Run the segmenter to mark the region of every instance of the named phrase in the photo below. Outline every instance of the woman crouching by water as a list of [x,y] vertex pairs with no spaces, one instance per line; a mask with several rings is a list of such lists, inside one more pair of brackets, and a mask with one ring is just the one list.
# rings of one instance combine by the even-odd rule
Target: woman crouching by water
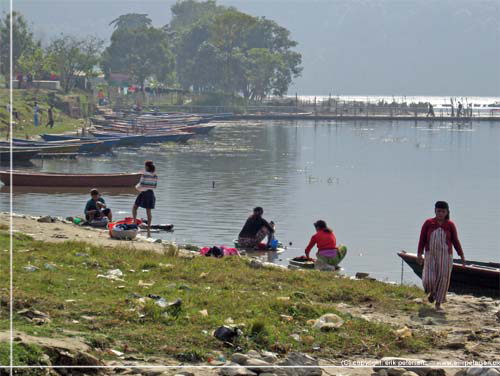
[[310,250],[316,245],[318,249],[317,255],[317,260],[315,264],[315,268],[320,269],[335,270],[346,254],[347,250],[346,246],[342,246],[337,247],[336,242],[336,238],[331,228],[329,228],[324,220],[319,220],[314,223],[316,234],[312,236],[310,241],[305,250],[306,257],[309,258]]
[[[456,226],[450,219],[449,208],[448,203],[441,201],[435,202],[435,217],[426,220],[422,227],[418,247],[418,263],[424,266],[422,276],[423,287],[430,303],[435,302],[436,310],[441,310],[441,304],[446,301],[446,295],[449,287],[451,274],[453,266],[453,246],[461,258],[463,266],[465,266],[465,257],[458,236]],[[422,257],[425,249],[425,259]]]
[[151,238],[150,230],[152,222],[152,211],[155,207],[155,203],[156,199],[154,194],[154,190],[157,186],[158,177],[155,173],[155,166],[152,161],[145,161],[145,170],[141,177],[140,182],[136,185],[136,189],[140,191],[140,193],[137,197],[134,204],[132,211],[134,223],[136,223],[137,211],[139,207],[146,209],[147,217],[147,236]]

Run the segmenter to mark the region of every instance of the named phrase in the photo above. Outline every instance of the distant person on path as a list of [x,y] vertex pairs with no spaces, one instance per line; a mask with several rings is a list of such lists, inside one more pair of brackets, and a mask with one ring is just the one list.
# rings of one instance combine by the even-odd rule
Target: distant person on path
[[33,83],[33,77],[31,73],[28,73],[27,76],[27,88],[31,88]]
[[23,78],[23,77],[22,73],[18,73],[20,74],[17,74],[16,78],[18,82],[18,84],[17,88],[20,89],[22,88]]
[[254,207],[252,215],[248,217],[242,229],[239,234],[238,239],[239,246],[244,249],[258,249],[261,241],[267,236],[267,248],[271,248],[271,244],[274,237],[274,224],[267,221],[262,217],[264,211],[262,207]]
[[90,191],[91,199],[87,201],[84,211],[85,216],[87,221],[90,222],[97,219],[102,219],[103,217],[107,217],[111,223],[112,219],[112,215],[111,211],[107,206],[104,200],[97,189],[93,189]]
[[460,117],[462,114],[463,106],[461,102],[458,102],[457,117]]
[[311,237],[310,241],[305,250],[306,257],[309,258],[310,252],[316,244],[318,251],[316,255],[317,259],[314,267],[321,270],[335,270],[346,254],[347,250],[346,246],[341,246],[337,247],[336,242],[336,238],[331,228],[327,226],[326,222],[323,220],[319,220],[314,223],[316,233]]
[[[435,217],[426,220],[422,227],[418,247],[418,263],[424,266],[422,276],[423,287],[430,303],[435,302],[436,310],[441,310],[441,304],[446,301],[446,295],[449,287],[451,274],[453,266],[453,246],[461,258],[463,266],[465,266],[465,257],[458,236],[456,226],[450,219],[448,202],[438,201],[435,204]],[[425,250],[425,259],[422,257]]]
[[156,200],[154,191],[157,187],[158,177],[155,172],[156,169],[153,161],[145,161],[145,170],[139,182],[136,187],[140,192],[135,201],[132,211],[134,223],[136,223],[137,215],[137,211],[139,207],[146,209],[147,217],[147,237],[152,237],[150,232],[152,221],[152,209],[154,209]]
[[48,121],[46,125],[46,127],[49,126],[51,128],[53,128],[54,124],[53,111],[53,105],[50,105],[47,114],[48,112]]
[[34,126],[37,127],[38,127],[40,118],[40,113],[39,115],[40,110],[36,101],[34,104],[33,110],[34,114]]
[[428,116],[432,117],[435,117],[434,109],[432,104],[430,103],[428,103],[428,111],[427,116],[430,117]]

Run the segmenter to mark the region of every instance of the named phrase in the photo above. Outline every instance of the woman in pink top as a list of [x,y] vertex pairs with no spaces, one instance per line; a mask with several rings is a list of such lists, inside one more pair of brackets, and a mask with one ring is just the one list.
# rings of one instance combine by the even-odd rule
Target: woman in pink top
[[306,257],[308,257],[312,248],[316,245],[318,249],[317,260],[315,267],[321,269],[326,269],[335,268],[346,255],[347,248],[344,246],[337,247],[336,243],[336,239],[333,231],[329,228],[324,220],[319,220],[314,223],[316,234],[312,236],[310,241],[305,250]]
[[[435,212],[436,216],[425,221],[422,227],[418,247],[418,263],[424,266],[422,276],[423,287],[428,297],[429,302],[433,303],[435,301],[436,310],[441,310],[441,303],[446,302],[446,294],[449,287],[451,274],[453,266],[453,247],[455,248],[465,267],[465,257],[458,236],[455,224],[450,219],[448,203],[439,200],[435,205]],[[425,260],[422,256],[425,250]]]

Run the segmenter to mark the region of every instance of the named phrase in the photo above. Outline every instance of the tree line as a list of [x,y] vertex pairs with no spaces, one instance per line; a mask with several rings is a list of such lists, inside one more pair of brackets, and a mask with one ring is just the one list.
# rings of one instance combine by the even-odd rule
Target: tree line
[[[201,93],[221,93],[241,96],[247,99],[259,100],[269,95],[282,95],[286,93],[291,82],[301,74],[301,55],[293,49],[298,43],[290,38],[290,31],[271,20],[246,14],[233,7],[218,5],[215,0],[202,1],[180,0],[171,7],[172,18],[168,25],[154,27],[148,15],[135,13],[124,14],[109,23],[114,29],[107,47],[103,48],[103,41],[93,37],[80,38],[66,35],[57,36],[45,47],[35,37],[23,16],[18,12],[13,13],[14,44],[13,49],[14,72],[30,72],[38,79],[54,72],[58,74],[63,90],[68,91],[73,88],[77,75],[82,74],[89,76],[95,75],[101,70],[109,81],[113,73],[125,74],[142,89],[146,83],[167,87],[174,87]],[[0,22],[0,70],[6,78],[9,74],[9,46],[10,15],[6,14]]]

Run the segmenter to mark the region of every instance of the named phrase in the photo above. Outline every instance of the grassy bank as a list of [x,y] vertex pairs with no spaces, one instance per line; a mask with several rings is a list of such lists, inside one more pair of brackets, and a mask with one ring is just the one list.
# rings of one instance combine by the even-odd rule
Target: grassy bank
[[[84,120],[75,118],[68,115],[62,111],[63,103],[69,100],[73,100],[77,97],[80,98],[81,106],[86,107],[87,97],[81,93],[76,92],[69,95],[65,95],[53,91],[32,89],[26,90],[13,90],[14,111],[18,112],[18,119],[14,118],[14,136],[23,138],[33,136],[44,133],[61,133],[74,130],[80,127],[84,124]],[[0,101],[3,105],[0,108],[0,138],[5,138],[7,134],[7,129],[9,122],[9,113],[5,105],[9,102],[9,89],[0,89]],[[55,126],[51,129],[44,126],[48,122],[47,111],[51,103],[55,105],[54,112]],[[40,108],[40,125],[35,128],[33,120],[33,109],[35,100]]]
[[[389,285],[375,281],[355,281],[323,272],[308,272],[267,269],[252,269],[245,258],[231,257],[219,259],[197,257],[191,258],[175,258],[143,251],[93,247],[85,243],[69,242],[56,244],[33,241],[28,235],[16,234],[14,241],[14,312],[30,307],[48,314],[52,322],[41,325],[35,325],[16,313],[14,317],[15,329],[31,335],[49,337],[76,335],[84,337],[97,356],[103,359],[111,357],[104,350],[109,348],[149,356],[173,357],[186,361],[206,360],[213,351],[221,351],[228,355],[232,350],[213,337],[212,331],[229,320],[241,325],[244,334],[236,343],[246,351],[252,349],[265,349],[281,353],[296,350],[324,357],[348,357],[358,354],[379,356],[394,355],[423,351],[432,347],[435,339],[427,333],[416,331],[409,338],[399,338],[392,326],[366,320],[336,311],[336,304],[343,302],[359,305],[370,305],[380,311],[390,313],[417,311],[418,305],[412,300],[422,296],[422,292],[415,288]],[[307,321],[326,313],[336,313],[345,320],[345,324],[335,331],[323,332],[312,328]],[[2,288],[1,293],[0,331],[8,329],[8,289]],[[1,251],[0,286],[8,286],[8,252]],[[181,308],[161,308],[148,294],[159,295],[169,302],[182,299]],[[113,269],[120,269],[124,274],[119,282],[97,277]],[[9,238],[5,228],[0,233],[0,250],[8,250]],[[0,349],[0,364],[5,362],[4,351]],[[26,271],[28,265],[37,266],[37,271]],[[292,333],[302,337],[300,342],[291,338]]]

